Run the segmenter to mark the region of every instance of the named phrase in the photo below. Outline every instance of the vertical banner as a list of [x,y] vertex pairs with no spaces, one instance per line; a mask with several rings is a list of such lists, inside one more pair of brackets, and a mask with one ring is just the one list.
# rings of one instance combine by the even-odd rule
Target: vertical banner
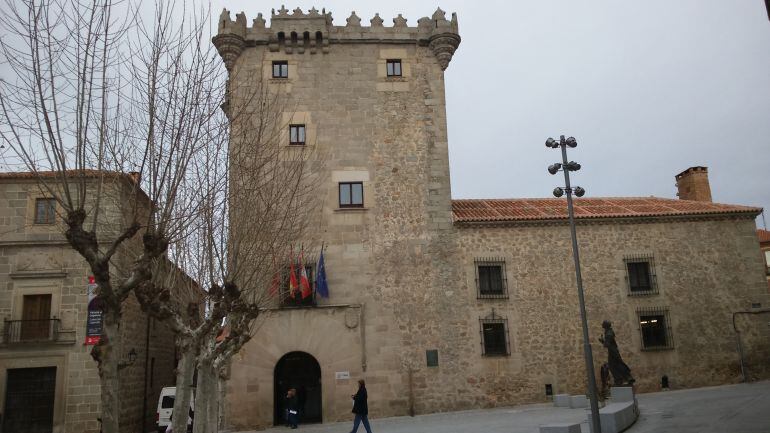
[[102,331],[102,308],[101,301],[96,294],[96,291],[98,287],[93,276],[89,276],[88,279],[87,291],[88,297],[88,309],[86,327],[86,335],[84,345],[95,345],[99,343]]

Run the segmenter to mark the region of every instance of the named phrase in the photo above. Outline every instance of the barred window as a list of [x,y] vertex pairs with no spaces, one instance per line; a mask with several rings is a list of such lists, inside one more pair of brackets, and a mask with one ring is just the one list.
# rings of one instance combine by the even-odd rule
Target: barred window
[[653,256],[652,254],[635,254],[624,256],[624,262],[626,270],[626,284],[629,296],[650,295],[659,293],[658,289]]
[[474,263],[476,276],[477,298],[481,299],[498,298],[508,298],[506,273],[505,270],[505,259],[496,257],[475,258]]
[[674,345],[668,308],[662,307],[646,307],[636,309],[639,322],[639,327],[643,351],[660,350],[666,350],[673,349]]
[[386,61],[387,77],[397,77],[402,76],[402,67],[400,59],[390,59]]
[[272,78],[288,78],[288,61],[272,61]]
[[507,323],[507,319],[501,317],[495,314],[494,309],[491,314],[484,318],[480,319],[481,348],[483,356],[506,356],[510,355],[510,348],[509,335]]
[[51,198],[38,198],[35,203],[34,220],[34,224],[55,224],[55,215],[56,203],[55,199]]

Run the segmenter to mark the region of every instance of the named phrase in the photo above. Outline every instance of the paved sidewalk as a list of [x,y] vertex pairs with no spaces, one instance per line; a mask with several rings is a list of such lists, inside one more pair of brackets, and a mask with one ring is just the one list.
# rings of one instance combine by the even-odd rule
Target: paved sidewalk
[[[756,383],[662,392],[637,395],[642,416],[626,433],[770,433],[770,381]],[[384,418],[371,420],[372,433],[539,433],[539,425],[562,422],[582,422],[582,433],[589,433],[587,421],[589,410],[557,408],[550,404],[537,404],[510,408],[477,410],[405,417]],[[301,426],[296,432],[321,433],[349,433],[352,427],[352,414],[350,422],[308,425]],[[265,433],[287,433],[292,430],[282,427],[269,429]],[[359,432],[365,432],[361,425]]]

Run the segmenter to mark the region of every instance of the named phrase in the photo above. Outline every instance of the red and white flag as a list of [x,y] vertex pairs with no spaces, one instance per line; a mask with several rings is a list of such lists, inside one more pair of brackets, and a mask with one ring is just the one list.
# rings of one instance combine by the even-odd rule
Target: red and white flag
[[302,250],[300,253],[300,264],[299,262],[300,270],[300,279],[301,295],[302,299],[306,299],[308,297],[312,295],[312,289],[311,289],[307,273],[303,261],[303,257],[304,253]]

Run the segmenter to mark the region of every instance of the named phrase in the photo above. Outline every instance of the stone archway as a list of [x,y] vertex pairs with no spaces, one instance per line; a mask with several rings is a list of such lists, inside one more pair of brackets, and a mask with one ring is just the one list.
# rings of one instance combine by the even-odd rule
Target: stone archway
[[317,360],[310,354],[298,351],[285,354],[276,364],[274,372],[274,425],[280,425],[284,423],[284,397],[290,388],[296,388],[299,402],[301,423],[322,423],[322,408],[321,369]]

